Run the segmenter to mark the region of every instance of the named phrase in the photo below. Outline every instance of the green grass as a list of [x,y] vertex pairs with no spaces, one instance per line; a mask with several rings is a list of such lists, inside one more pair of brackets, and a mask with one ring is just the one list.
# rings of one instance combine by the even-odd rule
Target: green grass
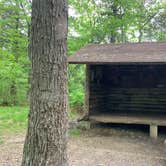
[[0,136],[0,145],[4,143],[4,141]]
[[23,131],[26,129],[27,125],[27,119],[29,107],[15,106],[11,107],[0,107],[0,133],[6,133],[10,132],[8,133],[14,132],[12,133]]
[[[28,106],[15,106],[11,107],[0,107],[0,136],[4,134],[9,133],[24,132],[27,127],[27,120],[29,108]],[[68,132],[72,135],[80,135],[80,131],[76,129],[74,129]],[[69,115],[69,119],[71,120],[75,119],[76,115],[76,113],[70,112]],[[1,136],[0,138],[0,144],[1,142]]]
[[81,132],[81,130],[76,128],[77,129],[71,129],[69,130],[69,134],[73,136],[80,136]]
[[73,112],[70,111],[69,115],[69,119],[72,120],[74,120],[76,118],[77,114]]

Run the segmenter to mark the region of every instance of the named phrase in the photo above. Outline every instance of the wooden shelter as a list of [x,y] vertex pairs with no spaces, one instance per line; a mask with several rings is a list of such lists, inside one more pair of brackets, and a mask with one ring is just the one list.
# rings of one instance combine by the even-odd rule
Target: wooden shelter
[[106,44],[100,45],[96,44],[88,45],[68,58],[68,62],[72,64],[86,64],[86,110],[91,121],[109,123],[139,124],[143,124],[150,125],[150,133],[151,137],[156,138],[157,136],[157,126],[166,126],[166,42],[147,42],[145,43],[136,43],[114,44]]

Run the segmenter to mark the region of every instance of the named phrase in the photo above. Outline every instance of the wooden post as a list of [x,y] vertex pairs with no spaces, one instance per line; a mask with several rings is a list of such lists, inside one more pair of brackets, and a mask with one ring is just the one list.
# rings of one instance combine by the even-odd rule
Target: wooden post
[[86,75],[85,90],[85,115],[88,116],[89,116],[89,103],[90,89],[90,65],[86,64]]
[[157,139],[158,135],[158,126],[154,124],[151,124],[150,127],[150,137],[154,139]]

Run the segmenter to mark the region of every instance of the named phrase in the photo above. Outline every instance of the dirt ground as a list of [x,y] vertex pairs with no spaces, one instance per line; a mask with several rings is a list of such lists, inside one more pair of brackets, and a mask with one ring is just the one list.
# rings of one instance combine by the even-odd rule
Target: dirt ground
[[[68,148],[69,160],[70,166],[166,166],[166,145],[164,145],[164,141],[166,138],[166,134],[162,134],[157,141],[150,139],[146,130],[131,128],[113,127],[107,127],[98,128],[87,130],[82,132],[80,136],[74,136],[70,137],[69,142]],[[23,144],[24,140],[24,134],[18,134],[16,135],[1,136],[1,139],[3,139],[3,143],[1,143],[0,148],[0,166],[19,166],[21,161]]]

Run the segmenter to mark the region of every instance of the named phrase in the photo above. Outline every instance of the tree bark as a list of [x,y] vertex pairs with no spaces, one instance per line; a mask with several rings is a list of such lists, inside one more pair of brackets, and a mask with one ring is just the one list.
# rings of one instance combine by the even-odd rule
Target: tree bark
[[139,29],[139,31],[138,42],[141,43],[143,34],[142,29]]
[[66,0],[50,0],[46,1],[37,0],[33,0],[32,5],[32,23],[31,27],[30,48],[29,54],[31,58],[32,66],[31,78],[30,103],[30,110],[28,124],[28,129],[23,152],[22,166],[68,166],[67,155],[67,138],[68,118],[67,111],[68,107],[67,86],[67,59],[66,50],[67,28],[67,5]]
[[[111,7],[113,14],[113,15],[116,19],[118,15],[117,12],[118,14],[117,4],[116,6],[115,1],[113,1],[113,5]],[[115,43],[116,41],[117,35],[116,34],[116,30],[118,29],[114,29],[111,33],[110,43],[111,41],[111,43]]]

